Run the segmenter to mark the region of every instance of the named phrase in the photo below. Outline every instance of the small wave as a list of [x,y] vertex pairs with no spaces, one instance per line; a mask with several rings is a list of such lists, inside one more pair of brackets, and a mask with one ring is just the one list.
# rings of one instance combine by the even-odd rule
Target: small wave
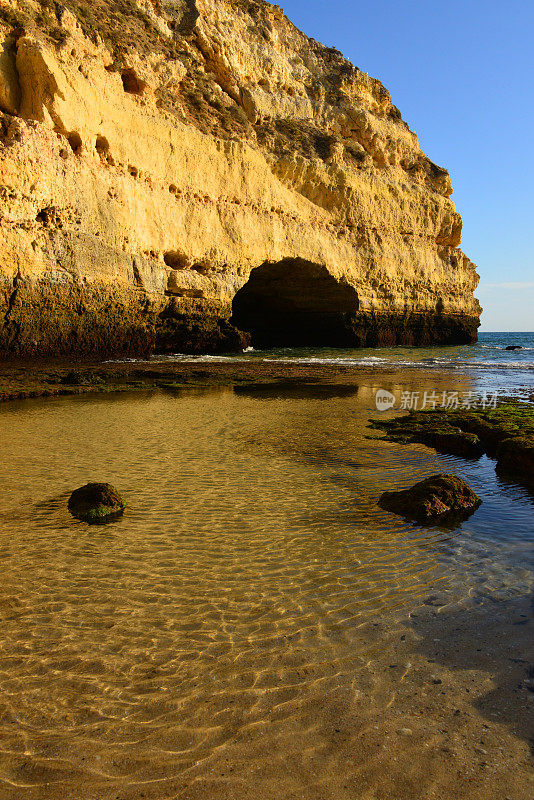
[[[499,352],[506,352],[510,345],[500,344],[485,344],[480,342],[475,346],[479,349],[484,349],[493,350]],[[534,347],[529,346],[525,345],[513,345],[518,348],[522,351],[530,351],[534,350]],[[513,352],[512,350],[507,352]]]
[[480,361],[441,359],[440,358],[415,360],[379,358],[362,358],[358,359],[349,357],[272,357],[263,359],[264,362],[277,363],[285,363],[313,365],[339,365],[371,367],[401,367],[425,369],[432,367],[455,370],[462,368],[466,369],[521,370],[530,371],[534,370],[534,363],[526,362]]
[[464,366],[478,368],[487,368],[507,370],[508,369],[534,370],[534,363],[530,362],[506,362],[500,361],[484,362],[474,361],[472,362],[466,362]]
[[[534,371],[534,362],[504,361],[485,361],[439,358],[431,358],[418,360],[372,357],[355,358],[351,357],[293,357],[273,356],[260,359],[265,363],[316,365],[340,365],[371,368],[395,368],[426,369],[438,368],[445,370],[492,370],[497,371],[522,370],[526,372]],[[127,358],[107,360],[103,363],[130,363],[147,364],[180,362],[181,363],[214,363],[243,362],[243,356],[254,351],[248,350],[238,355],[204,355],[177,354],[154,356],[148,359],[137,358]]]

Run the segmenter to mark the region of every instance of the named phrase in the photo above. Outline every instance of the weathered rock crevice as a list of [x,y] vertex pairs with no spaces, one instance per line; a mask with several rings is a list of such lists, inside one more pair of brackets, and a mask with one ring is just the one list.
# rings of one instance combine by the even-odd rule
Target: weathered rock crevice
[[16,64],[17,40],[15,35],[8,35],[0,45],[0,110],[9,114],[18,114],[20,109],[22,93]]

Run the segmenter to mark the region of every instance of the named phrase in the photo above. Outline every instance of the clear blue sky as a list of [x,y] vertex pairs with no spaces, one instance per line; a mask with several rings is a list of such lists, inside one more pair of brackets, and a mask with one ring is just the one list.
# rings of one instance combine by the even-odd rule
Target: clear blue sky
[[477,265],[481,280],[477,294],[484,308],[481,330],[534,331],[534,3],[530,0],[450,0],[446,3],[433,0],[375,0],[361,3],[350,0],[287,0],[282,5],[287,16],[307,34],[329,46],[335,46],[359,68],[384,82],[404,119],[417,134],[422,148],[433,161],[449,169],[454,189],[453,199],[464,220],[462,248]]

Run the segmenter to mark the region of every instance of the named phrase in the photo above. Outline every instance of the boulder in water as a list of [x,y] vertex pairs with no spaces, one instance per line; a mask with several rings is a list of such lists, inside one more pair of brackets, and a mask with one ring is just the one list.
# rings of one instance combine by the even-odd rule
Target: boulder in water
[[382,508],[405,517],[422,522],[449,517],[456,517],[460,518],[468,516],[480,505],[481,501],[465,481],[454,475],[441,473],[423,480],[407,490],[395,491],[388,491],[382,494],[378,502]]
[[465,458],[479,458],[484,452],[484,447],[476,434],[455,429],[450,429],[445,426],[442,429],[438,428],[428,433],[425,443],[434,447],[437,451],[461,456]]
[[523,346],[517,345],[510,345],[505,347],[505,350],[509,351],[513,351],[517,350],[524,349]]
[[68,504],[69,510],[73,516],[90,524],[101,524],[115,519],[123,513],[125,504],[117,490],[111,485],[107,483],[89,483],[73,491],[69,499]]
[[521,482],[534,489],[534,437],[529,435],[509,438],[502,440],[498,445],[496,454],[497,462],[497,467],[500,472],[508,472],[521,477]]

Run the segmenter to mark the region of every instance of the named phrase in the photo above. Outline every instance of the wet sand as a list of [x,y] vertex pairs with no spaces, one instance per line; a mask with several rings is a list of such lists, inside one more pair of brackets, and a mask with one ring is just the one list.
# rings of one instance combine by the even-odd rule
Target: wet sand
[[[1,799],[60,800],[149,799],[217,800],[299,798],[318,800],[419,800],[436,799],[531,800],[533,789],[533,695],[525,683],[528,665],[534,663],[532,606],[526,597],[500,607],[496,602],[463,602],[440,608],[432,593],[408,620],[367,622],[356,629],[360,644],[355,652],[339,633],[334,657],[317,661],[316,647],[311,652],[299,635],[278,635],[242,656],[238,668],[231,653],[222,646],[211,655],[219,661],[217,683],[198,692],[191,677],[191,699],[172,700],[173,655],[163,649],[144,662],[140,657],[131,675],[132,705],[137,692],[145,697],[144,713],[130,716],[118,699],[108,698],[102,713],[76,697],[90,677],[72,678],[72,697],[65,696],[63,718],[50,730],[40,730],[38,718],[23,737],[17,730],[18,707],[2,708]],[[95,687],[88,687],[100,705]]]
[[[56,360],[30,362],[0,362],[0,401],[99,392],[144,390],[152,388],[175,388],[197,386],[204,388],[209,386],[268,383],[281,380],[311,382],[328,381],[353,382],[353,378],[360,375],[373,375],[366,369],[338,364],[309,364],[269,361],[214,361],[111,362],[87,361],[81,362]],[[380,375],[405,375],[407,370],[393,367],[389,369],[380,368]]]

